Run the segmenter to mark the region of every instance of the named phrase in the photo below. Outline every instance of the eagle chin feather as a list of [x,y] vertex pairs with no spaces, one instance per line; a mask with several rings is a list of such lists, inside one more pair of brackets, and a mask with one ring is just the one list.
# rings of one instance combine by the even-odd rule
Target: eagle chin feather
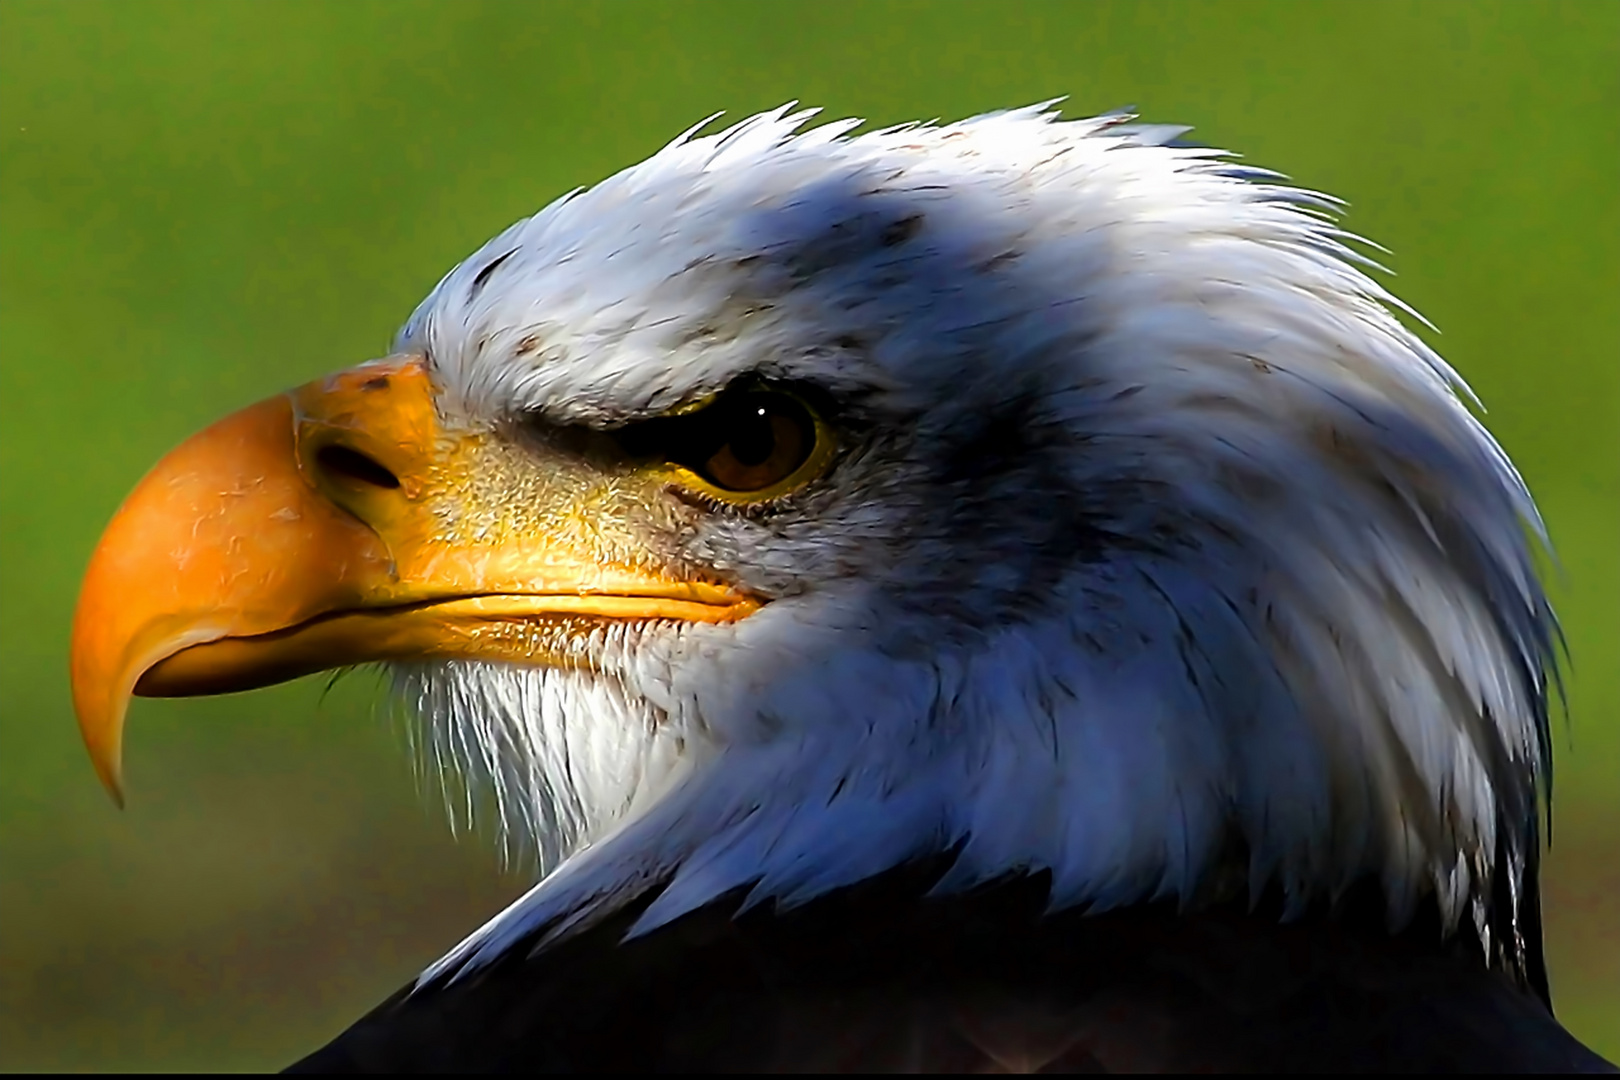
[[1558,630],[1533,566],[1543,530],[1523,481],[1463,401],[1461,379],[1411,330],[1332,215],[1337,202],[1123,116],[1069,121],[1042,107],[855,135],[855,120],[805,127],[814,112],[778,109],[707,136],[694,129],[648,159],[509,228],[445,277],[401,331],[397,351],[426,355],[448,422],[616,427],[696,403],[746,377],[812,387],[835,404],[843,438],[828,475],[759,512],[693,515],[662,553],[770,600],[740,623],[604,627],[582,642],[580,664],[533,668],[462,660],[399,667],[397,685],[428,728],[431,751],[488,782],[503,826],[535,844],[546,874],[530,892],[428,970],[419,986],[466,975],[524,944],[564,937],[640,902],[632,937],[724,897],[787,908],[912,862],[949,854],[937,895],[1024,873],[1048,875],[1050,907],[1100,910],[1161,898],[1189,907],[1275,892],[1293,916],[1373,880],[1395,928],[1432,898],[1447,929],[1463,922],[1497,963],[1545,994],[1534,902],[1539,818],[1549,776],[1548,695]]

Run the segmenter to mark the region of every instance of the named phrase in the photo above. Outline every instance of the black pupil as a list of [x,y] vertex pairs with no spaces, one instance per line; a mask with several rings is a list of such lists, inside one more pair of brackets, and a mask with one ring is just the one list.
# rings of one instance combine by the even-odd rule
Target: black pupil
[[[804,406],[792,395],[764,389],[729,390],[708,406],[690,414],[650,419],[618,429],[613,436],[625,453],[637,459],[660,459],[681,465],[706,477],[711,463],[722,453],[736,468],[775,470],[773,460],[784,453],[795,454],[793,445],[783,446],[783,434],[795,431],[804,442],[797,460],[780,462],[785,474],[800,465],[814,444],[813,422]],[[723,487],[729,486],[724,478],[707,477]]]
[[731,434],[729,445],[733,455],[739,463],[748,466],[761,464],[769,458],[775,448],[775,432],[771,420],[769,408],[764,405],[750,402],[743,409]]

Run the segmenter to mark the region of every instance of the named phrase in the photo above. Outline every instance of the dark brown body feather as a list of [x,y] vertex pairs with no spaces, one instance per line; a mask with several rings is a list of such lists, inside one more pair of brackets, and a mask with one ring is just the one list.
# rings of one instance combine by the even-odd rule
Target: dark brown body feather
[[714,905],[643,937],[621,941],[635,913],[627,912],[533,956],[523,949],[456,981],[396,995],[293,1071],[960,1071],[983,1072],[1263,1071],[1613,1071],[1560,1027],[1541,998],[1503,971],[1486,969],[1478,943],[1463,935],[1444,943],[1431,914],[1394,937],[1383,930],[1377,904],[1354,904],[1283,926],[1274,913],[1216,909],[1190,915],[1156,905],[1103,914],[1043,914],[1044,883],[1022,879],[963,898],[926,898],[915,874],[901,872],[781,914],[759,909],[734,917],[735,903]]

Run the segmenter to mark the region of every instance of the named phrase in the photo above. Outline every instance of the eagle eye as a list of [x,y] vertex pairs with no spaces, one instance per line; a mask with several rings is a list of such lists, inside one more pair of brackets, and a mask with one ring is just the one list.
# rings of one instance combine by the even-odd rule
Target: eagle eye
[[833,447],[830,429],[800,396],[774,388],[755,386],[725,391],[698,409],[629,426],[617,432],[621,446],[639,458],[659,458],[675,468],[677,482],[729,501],[757,501],[779,496],[816,476],[829,461]]
[[716,436],[723,440],[695,471],[721,488],[737,492],[755,492],[772,487],[792,475],[807,458],[815,440],[815,427],[805,408],[792,398],[782,394],[756,393],[745,395],[730,408],[717,426]]

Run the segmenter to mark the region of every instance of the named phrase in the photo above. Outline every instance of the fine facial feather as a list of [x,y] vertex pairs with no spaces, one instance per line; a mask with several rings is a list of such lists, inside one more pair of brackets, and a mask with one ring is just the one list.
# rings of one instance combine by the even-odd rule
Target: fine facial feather
[[1533,889],[1554,622],[1532,567],[1535,507],[1505,455],[1457,397],[1458,377],[1398,320],[1314,195],[1117,117],[1065,122],[1036,108],[851,137],[851,121],[800,131],[811,114],[777,110],[708,137],[688,133],[649,160],[508,229],[445,278],[403,329],[398,348],[430,357],[446,421],[520,442],[523,431],[618,426],[694,403],[747,376],[798,384],[824,394],[840,433],[840,455],[824,478],[764,508],[657,507],[625,525],[667,565],[721,577],[772,601],[738,624],[604,628],[583,643],[578,667],[527,668],[460,662],[402,668],[399,680],[442,751],[491,780],[504,822],[532,837],[552,873],[431,969],[426,979],[487,964],[518,942],[587,924],[658,887],[631,931],[638,934],[741,888],[747,905],[800,902],[922,856],[956,850],[942,893],[1015,872],[1050,871],[1052,906],[1102,909],[1158,897],[1194,904],[1276,886],[1294,913],[1370,877],[1381,883],[1393,926],[1431,894],[1448,925],[1466,916],[1493,955],[1535,982],[1540,950],[1517,899]]

